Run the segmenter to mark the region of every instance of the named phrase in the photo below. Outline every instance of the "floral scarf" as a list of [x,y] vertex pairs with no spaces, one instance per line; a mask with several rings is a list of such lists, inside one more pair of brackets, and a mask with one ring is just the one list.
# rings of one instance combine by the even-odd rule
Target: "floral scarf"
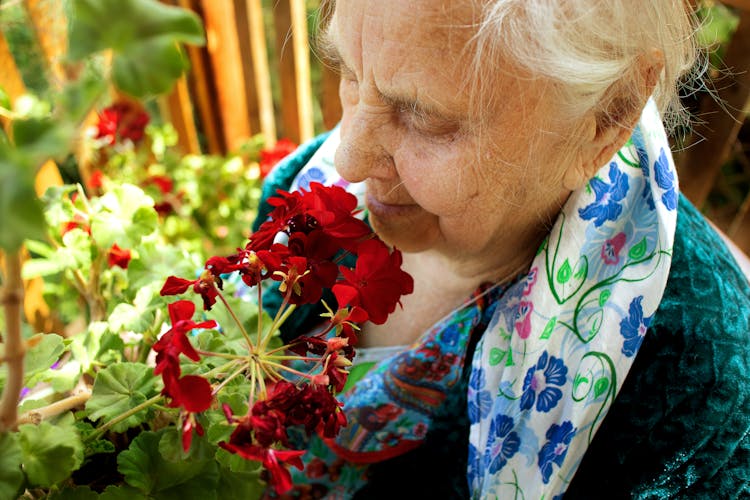
[[[380,361],[341,396],[349,423],[334,441],[308,443],[305,472],[294,472],[299,493],[312,483],[324,488],[327,498],[348,498],[367,482],[368,465],[398,456],[422,445],[436,412],[470,366],[467,405],[470,426],[466,478],[472,498],[552,498],[563,494],[626,377],[663,294],[669,272],[676,219],[677,180],[667,138],[654,102],[649,101],[629,142],[583,188],[571,195],[526,273],[505,287],[483,286],[463,306],[433,326],[415,344]],[[305,188],[311,181],[343,185],[360,197],[364,186],[347,184],[334,172],[332,158],[340,138],[336,128],[297,176],[291,189]]]

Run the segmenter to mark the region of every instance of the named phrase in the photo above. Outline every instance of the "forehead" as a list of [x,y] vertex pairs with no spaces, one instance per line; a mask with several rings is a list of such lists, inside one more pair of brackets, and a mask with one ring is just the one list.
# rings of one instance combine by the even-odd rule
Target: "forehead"
[[328,37],[345,65],[360,77],[368,77],[370,71],[377,85],[438,86],[446,87],[444,92],[455,94],[466,80],[469,55],[466,47],[475,31],[473,0],[379,0],[338,0],[328,31]]

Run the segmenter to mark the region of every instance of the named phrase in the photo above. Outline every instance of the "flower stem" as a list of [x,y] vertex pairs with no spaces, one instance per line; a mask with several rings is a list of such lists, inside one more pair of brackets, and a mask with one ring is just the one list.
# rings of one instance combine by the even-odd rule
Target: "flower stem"
[[89,390],[80,394],[70,396],[41,408],[35,409],[21,415],[18,420],[18,424],[29,423],[37,424],[44,420],[59,415],[84,403],[89,400],[92,394]]
[[6,254],[5,260],[6,278],[5,290],[0,300],[4,307],[6,327],[5,350],[5,359],[7,366],[7,380],[0,401],[0,433],[15,429],[17,425],[17,413],[18,399],[23,385],[25,348],[21,333],[21,307],[23,299],[23,288],[21,274],[21,251]]
[[201,356],[210,357],[217,357],[225,359],[236,360],[243,359],[247,359],[247,356],[239,355],[235,354],[223,353],[214,352],[210,351],[196,350]]
[[242,365],[219,384],[212,392],[214,396],[220,392],[229,382],[247,370],[247,368],[253,363],[250,361],[246,361]]
[[295,304],[288,305],[288,296],[284,300],[284,301],[275,318],[269,331],[263,340],[260,347],[261,352],[264,351],[271,339],[274,333],[279,330],[281,326],[296,308]]
[[132,408],[120,415],[108,421],[96,430],[85,439],[85,441],[91,441],[98,438],[106,432],[111,427],[144,409],[148,408],[149,406],[153,405],[164,397],[160,394],[155,396]]
[[218,296],[224,305],[227,309],[230,315],[240,330],[248,345],[250,352],[254,351],[253,347],[254,347],[253,343],[243,325],[230,306],[221,292],[217,290]]

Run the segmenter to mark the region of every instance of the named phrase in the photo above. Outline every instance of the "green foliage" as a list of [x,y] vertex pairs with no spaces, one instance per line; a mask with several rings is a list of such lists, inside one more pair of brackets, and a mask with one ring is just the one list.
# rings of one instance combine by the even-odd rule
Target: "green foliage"
[[199,17],[190,11],[149,0],[74,0],[74,16],[71,23],[69,56],[74,59],[81,59],[101,50],[113,49],[113,81],[118,88],[133,96],[142,97],[168,92],[174,83],[188,66],[178,44],[185,43],[200,45],[204,43],[202,26]]
[[[155,380],[152,368],[140,363],[118,363],[99,371],[93,387],[92,398],[86,403],[86,409],[89,413],[89,418],[95,421],[101,419],[112,420],[141,404],[156,394],[155,385]],[[150,409],[145,409],[134,414],[112,426],[112,430],[116,432],[123,432],[129,428],[141,424],[149,418]]]
[[21,469],[22,457],[18,434],[13,433],[0,434],[0,498],[15,498],[19,489],[23,483],[24,477],[23,473]]
[[19,426],[19,441],[23,458],[23,468],[29,484],[33,486],[51,486],[65,479],[80,466],[83,460],[83,446],[77,431],[73,425],[71,417],[54,425],[47,422],[42,422],[38,425],[27,424]]

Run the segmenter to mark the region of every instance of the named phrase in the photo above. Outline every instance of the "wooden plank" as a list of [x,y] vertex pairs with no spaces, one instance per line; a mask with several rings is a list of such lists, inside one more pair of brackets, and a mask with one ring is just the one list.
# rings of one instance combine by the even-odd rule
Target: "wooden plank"
[[328,130],[332,129],[341,120],[342,114],[342,108],[339,96],[339,91],[340,77],[339,73],[323,63],[321,67],[321,86],[319,94],[319,98],[323,122],[324,127]]
[[272,147],[276,141],[276,126],[270,73],[266,40],[264,18],[261,4],[261,0],[246,0],[248,30],[250,45],[250,57],[253,66],[254,82],[254,87],[256,91],[259,125],[259,129],[263,136],[265,147]]
[[725,5],[745,10],[750,10],[750,0],[721,0],[721,3],[725,4]]
[[[211,154],[224,154],[224,140],[220,114],[218,107],[216,89],[214,83],[215,78],[211,66],[207,48],[188,45],[187,50],[191,68],[187,76],[194,104],[197,110],[197,117],[200,123],[199,127],[205,139],[207,152]],[[178,0],[178,6],[192,10],[203,19],[203,13],[199,0]]]
[[274,21],[277,71],[280,95],[281,125],[278,132],[280,136],[287,138],[298,144],[300,143],[300,130],[298,118],[298,109],[295,70],[292,45],[288,43],[291,32],[291,16],[289,0],[280,0],[274,5],[273,16]]
[[[339,96],[339,90],[340,78],[339,69],[331,66],[331,63],[325,60],[320,60],[319,62],[321,69],[321,79],[318,97],[320,103],[323,125],[327,131],[332,128],[341,120],[342,114],[342,108]],[[326,2],[319,10],[319,29],[325,29],[329,22],[334,10],[332,2]]]
[[279,0],[274,9],[274,19],[281,94],[281,111],[283,128],[282,135],[299,144],[313,136],[312,94],[310,77],[309,46],[304,0]]
[[239,50],[239,58],[236,64],[239,65],[242,71],[242,80],[244,87],[246,98],[246,112],[250,126],[250,130],[256,133],[260,130],[260,116],[256,84],[255,71],[251,44],[249,18],[248,6],[246,0],[233,0],[235,18],[234,18]]
[[[9,97],[11,103],[26,91],[24,82],[15,62],[9,46],[2,31],[0,31],[0,68],[3,68],[0,72],[0,87]],[[9,118],[0,115],[0,120],[2,120],[2,125],[7,131],[9,126]]]
[[207,46],[217,93],[217,100],[221,118],[221,124],[224,140],[225,151],[236,151],[251,135],[250,121],[246,112],[247,100],[242,68],[239,62],[241,57],[236,28],[233,2],[218,2],[214,0],[201,0],[200,4],[202,8],[207,37]]
[[24,0],[23,4],[31,23],[32,30],[45,59],[45,62],[51,78],[49,80],[52,86],[59,89],[67,81],[68,76],[62,63],[66,52],[68,43],[67,36],[67,25],[62,0]]
[[717,96],[704,95],[699,106],[698,118],[707,122],[695,127],[694,135],[696,142],[686,150],[678,167],[681,191],[697,206],[701,207],[705,202],[723,163],[726,161],[746,115],[745,109],[750,97],[750,11],[742,11],[740,17],[740,22],[727,48],[724,61],[728,74],[715,84]]
[[294,50],[294,59],[298,108],[298,116],[300,133],[299,144],[313,138],[313,111],[310,66],[309,56],[310,52],[307,24],[306,4],[305,0],[290,0],[292,39]]
[[166,96],[160,100],[160,108],[166,119],[174,126],[178,136],[178,146],[183,153],[188,154],[199,154],[201,153],[190,94],[186,77],[182,76],[176,83],[172,91]]

